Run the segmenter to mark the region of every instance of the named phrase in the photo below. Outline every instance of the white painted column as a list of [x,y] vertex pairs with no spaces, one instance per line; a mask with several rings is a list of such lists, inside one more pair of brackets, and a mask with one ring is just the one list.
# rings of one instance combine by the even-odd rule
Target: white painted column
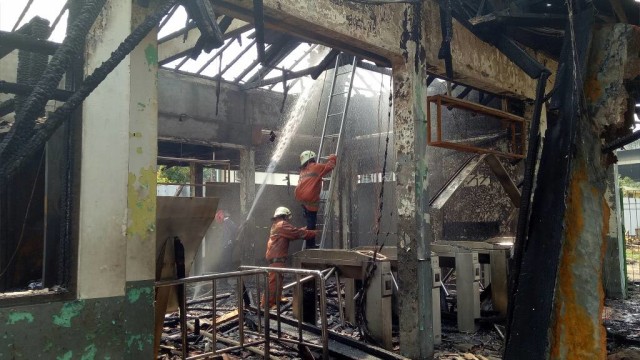
[[[157,28],[150,32],[144,40],[129,54],[130,70],[129,125],[129,162],[127,190],[128,203],[126,281],[155,280],[156,242],[156,188],[158,101],[157,79],[158,71]],[[152,6],[148,9],[137,6],[135,0],[133,7],[131,30],[144,21],[147,15],[153,11]]]
[[[79,298],[93,298],[125,295],[125,281],[153,279],[155,271],[155,171],[157,144],[157,93],[156,84],[157,66],[156,33],[152,32],[100,85],[87,99],[83,106],[83,122],[82,126],[79,215],[78,230],[78,265],[77,288]],[[144,13],[129,1],[109,0],[88,36],[85,57],[85,74],[89,74],[102,63],[129,33]]]

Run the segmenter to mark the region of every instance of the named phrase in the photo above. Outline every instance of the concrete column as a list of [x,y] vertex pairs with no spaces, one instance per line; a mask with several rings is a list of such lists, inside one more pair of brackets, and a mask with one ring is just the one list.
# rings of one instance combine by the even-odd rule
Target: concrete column
[[[157,29],[150,32],[147,36],[132,52],[129,57],[130,85],[129,108],[129,146],[127,208],[127,281],[155,280],[156,222],[156,189],[158,101],[157,82],[158,66],[157,43]],[[130,32],[154,10],[136,6],[137,2],[133,2],[130,26]]]
[[[77,285],[78,297],[83,299],[125,295],[128,211],[128,194],[129,160],[131,75],[129,68],[131,58],[127,58],[116,68],[84,102],[82,128],[79,215],[78,274]],[[106,59],[123,38],[129,34],[131,26],[132,4],[128,2],[108,1],[109,14],[101,14],[88,37],[85,55],[85,74],[89,74]]]
[[[130,343],[124,350],[125,358],[147,358],[153,355],[154,291],[156,248],[155,243],[156,205],[157,117],[157,33],[153,30],[84,102],[82,114],[80,169],[80,187],[78,232],[77,297],[83,304],[90,299],[125,298],[120,308],[114,308],[126,322],[122,323],[121,333]],[[87,38],[85,53],[85,75],[94,71],[153,9],[140,8],[132,1],[108,0],[103,12],[97,20]],[[108,315],[114,319],[110,323],[121,323],[117,316]]]
[[[432,273],[429,245],[432,238],[428,215],[426,149],[426,121],[425,112],[427,91],[425,70],[426,66],[418,55],[424,49],[416,47],[415,39],[422,43],[420,18],[424,15],[420,5],[406,7],[405,16],[405,34],[410,40],[403,44],[405,49],[404,60],[393,64],[393,77],[394,143],[396,154],[396,204],[398,220],[398,267],[400,342],[401,353],[405,356],[414,359],[430,359],[433,355],[432,299],[431,295]],[[414,21],[418,21],[418,26],[413,27]]]
[[255,177],[255,150],[246,148],[240,150],[240,169],[239,173],[240,177],[240,207],[243,217],[247,216],[255,199],[256,194]]
[[[247,219],[256,195],[255,174],[255,149],[245,148],[240,150],[240,207],[243,219]],[[243,229],[243,233],[240,238],[242,242],[242,264],[246,265],[255,264],[255,238],[253,235],[255,231],[253,218],[257,215],[254,212],[251,219],[248,219]]]
[[610,209],[609,225],[609,230],[606,240],[606,250],[604,262],[603,277],[606,297],[620,299],[625,299],[627,294],[626,287],[626,281],[624,267],[626,267],[624,253],[625,249],[624,236],[622,229],[620,210],[620,201],[618,181],[618,172],[617,165],[612,165],[608,171],[607,186],[607,190],[605,194],[605,198]]

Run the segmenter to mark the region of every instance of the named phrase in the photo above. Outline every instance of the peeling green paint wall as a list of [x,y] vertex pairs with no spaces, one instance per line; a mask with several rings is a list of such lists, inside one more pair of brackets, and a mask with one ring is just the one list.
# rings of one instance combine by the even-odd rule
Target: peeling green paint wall
[[82,360],[105,359],[153,359],[154,286],[152,281],[127,282],[126,294],[122,297],[114,297],[44,303],[40,304],[0,308],[0,323],[5,324],[0,331],[0,359],[58,359],[65,360],[78,359]]

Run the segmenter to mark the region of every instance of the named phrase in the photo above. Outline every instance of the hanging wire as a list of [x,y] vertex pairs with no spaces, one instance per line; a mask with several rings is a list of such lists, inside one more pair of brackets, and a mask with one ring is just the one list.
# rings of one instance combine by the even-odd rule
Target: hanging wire
[[18,253],[21,245],[24,238],[24,234],[30,209],[34,195],[40,172],[45,155],[45,151],[43,149],[42,153],[34,180],[29,200],[27,204],[19,238],[18,242],[14,251],[12,255],[8,261],[5,267],[0,273],[0,279],[7,272]]
[[[375,170],[377,175],[378,170],[382,171],[380,161],[381,150],[382,138],[382,118],[380,113],[381,109],[383,90],[384,74],[380,74],[381,76],[379,96],[377,111],[377,120],[378,126],[377,130],[378,138],[378,144]],[[374,222],[371,229],[374,234],[379,226],[379,222]],[[379,193],[380,189],[380,184],[374,181],[375,187],[375,191]],[[378,197],[376,205],[379,207],[381,199]],[[376,208],[375,213],[375,218],[378,218],[378,208]]]
[[[384,191],[384,187],[386,175],[386,168],[387,164],[391,125],[391,116],[393,96],[391,85],[392,77],[390,77],[389,98],[389,104],[387,130],[384,158],[382,173],[381,186],[379,194],[379,212],[376,221],[376,228],[375,245],[373,255],[367,264],[366,275],[361,288],[356,295],[356,307],[357,305],[356,321],[360,333],[363,338],[369,342],[377,345],[377,342],[371,335],[368,329],[365,310],[366,306],[367,290],[377,268],[377,256],[384,246],[386,239],[379,245],[380,224],[382,216]],[[389,233],[386,234],[388,238]]]

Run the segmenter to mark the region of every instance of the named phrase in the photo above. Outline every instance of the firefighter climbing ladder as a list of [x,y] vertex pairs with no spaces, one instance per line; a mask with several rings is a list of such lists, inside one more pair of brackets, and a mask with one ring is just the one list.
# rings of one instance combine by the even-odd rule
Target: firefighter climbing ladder
[[[327,160],[330,154],[340,154],[342,135],[344,131],[344,123],[348,111],[358,59],[354,56],[350,58],[351,62],[350,68],[347,66],[341,66],[341,59],[349,58],[345,55],[341,54],[337,56],[332,78],[326,114],[323,127],[321,139],[317,156],[322,163]],[[324,226],[331,221],[333,209],[331,202],[335,182],[334,177],[336,172],[332,171],[328,177],[323,178],[322,185],[321,198],[318,212],[319,216],[317,228],[321,233],[320,248],[324,248],[325,243],[329,230],[330,226]]]

